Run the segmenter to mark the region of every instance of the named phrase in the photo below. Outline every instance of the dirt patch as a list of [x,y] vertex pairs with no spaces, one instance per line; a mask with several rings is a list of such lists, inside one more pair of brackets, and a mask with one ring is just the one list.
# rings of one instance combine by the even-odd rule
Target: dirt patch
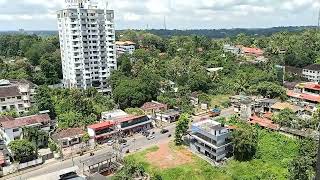
[[164,143],[159,145],[159,149],[157,151],[148,153],[146,156],[147,160],[152,164],[160,168],[164,168],[163,169],[167,168],[171,168],[184,164],[189,163],[193,161],[192,156],[193,156],[191,152],[185,149],[178,150],[171,148],[170,148],[168,143]]

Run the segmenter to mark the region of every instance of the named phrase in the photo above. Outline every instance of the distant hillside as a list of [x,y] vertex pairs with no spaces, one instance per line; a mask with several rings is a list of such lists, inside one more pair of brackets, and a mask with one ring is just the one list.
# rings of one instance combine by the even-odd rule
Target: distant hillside
[[206,36],[212,38],[218,38],[233,37],[240,33],[244,33],[248,35],[255,35],[260,36],[262,35],[269,36],[275,33],[284,31],[291,32],[297,32],[302,31],[308,29],[313,29],[317,27],[313,26],[292,26],[290,27],[280,27],[266,28],[246,29],[239,28],[231,29],[209,29],[189,30],[166,30],[162,29],[158,30],[154,29],[150,30],[146,30],[149,32],[163,37],[168,37],[178,35],[201,35]]
[[[168,37],[178,35],[201,35],[206,36],[212,38],[218,38],[233,37],[240,33],[244,33],[248,35],[255,35],[259,36],[263,35],[268,36],[275,33],[284,31],[291,32],[297,32],[302,31],[308,29],[313,29],[317,27],[313,26],[290,26],[288,27],[284,27],[262,28],[257,28],[247,29],[243,28],[227,29],[205,29],[183,30],[166,30],[162,29],[140,30],[136,30],[139,31],[144,31],[164,37]],[[57,35],[58,31],[25,31],[24,34],[33,34],[41,36],[46,36]],[[0,31],[0,35],[3,34],[21,34],[21,32],[17,31]],[[117,32],[121,32],[126,30],[117,30]]]
[[0,35],[21,34],[32,35],[45,36],[49,36],[58,35],[58,31],[26,31],[22,32],[18,31],[0,31]]

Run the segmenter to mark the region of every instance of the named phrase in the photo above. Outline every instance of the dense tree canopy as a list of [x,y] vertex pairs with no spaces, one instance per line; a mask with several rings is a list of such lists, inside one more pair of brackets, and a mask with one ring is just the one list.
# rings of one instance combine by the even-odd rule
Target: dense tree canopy
[[25,139],[21,139],[23,140],[15,140],[9,143],[9,148],[12,152],[14,157],[14,160],[18,162],[25,162],[31,160],[32,160],[37,157],[36,150],[36,146],[32,143],[29,141]]
[[303,139],[305,140],[300,140],[299,145],[299,149],[298,156],[294,158],[289,167],[289,179],[296,180],[296,179],[303,180],[308,180],[313,178],[315,174],[314,173],[316,169],[317,146],[317,141],[315,141],[311,139]]
[[57,36],[53,36],[44,38],[39,37],[35,35],[1,35],[0,38],[0,78],[7,79],[26,79],[30,80],[36,84],[41,85],[45,84],[49,85],[59,83],[62,77],[61,62],[59,46],[59,41]]
[[236,160],[243,161],[251,160],[255,155],[257,150],[258,142],[258,132],[255,128],[251,127],[247,126],[249,127],[245,127],[237,129],[232,133],[232,140],[234,148],[234,157]]
[[183,136],[186,135],[187,131],[188,130],[190,121],[189,116],[188,114],[181,114],[181,116],[180,116],[178,121],[177,122],[175,134],[175,138],[174,141],[176,145],[182,145],[183,141]]

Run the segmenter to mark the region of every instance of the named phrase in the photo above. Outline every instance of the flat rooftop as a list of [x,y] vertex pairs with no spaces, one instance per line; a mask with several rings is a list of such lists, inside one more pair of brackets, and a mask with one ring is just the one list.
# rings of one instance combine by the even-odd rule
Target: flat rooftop
[[221,126],[221,123],[218,122],[210,119],[209,119],[199,122],[193,124],[193,126],[197,127],[207,132],[215,131],[220,130],[226,128]]

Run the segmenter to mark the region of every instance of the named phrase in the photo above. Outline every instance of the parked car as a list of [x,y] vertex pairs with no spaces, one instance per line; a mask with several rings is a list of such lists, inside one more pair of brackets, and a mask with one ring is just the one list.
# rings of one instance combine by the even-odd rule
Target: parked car
[[216,117],[220,115],[221,111],[220,109],[216,108],[214,110],[213,108],[210,112],[209,110],[209,116],[212,117]]
[[121,143],[126,143],[128,141],[125,139],[121,139],[120,138],[119,143],[123,144]]
[[142,135],[147,137],[148,135],[149,137],[150,132],[146,131],[144,131],[143,130]]
[[162,129],[160,132],[161,134],[165,134],[166,133],[170,131],[166,129]]
[[127,143],[122,143],[121,146],[123,148],[125,148],[129,146]]
[[169,134],[168,137],[171,137],[173,135]]
[[150,136],[148,136],[147,139],[150,140],[156,138],[152,135]]
[[109,146],[110,146],[114,144],[114,140],[109,140],[109,142],[108,140],[106,144]]

